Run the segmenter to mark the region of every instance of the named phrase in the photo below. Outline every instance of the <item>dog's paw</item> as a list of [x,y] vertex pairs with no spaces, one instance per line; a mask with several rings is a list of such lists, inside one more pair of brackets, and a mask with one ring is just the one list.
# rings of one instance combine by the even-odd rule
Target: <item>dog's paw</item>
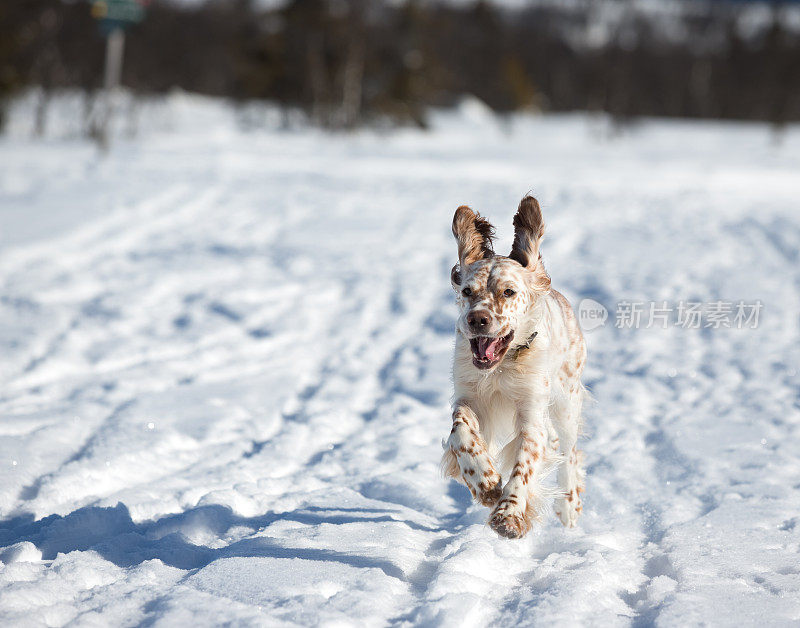
[[475,501],[487,507],[494,507],[502,496],[502,487],[501,476],[495,469],[487,455],[477,456],[470,452],[465,452],[470,455],[464,455],[459,458],[459,464],[463,464],[460,476],[469,489]]
[[584,491],[582,487],[578,487],[571,490],[566,496],[557,498],[555,505],[555,512],[564,526],[568,528],[572,528],[576,527],[578,519],[582,512],[582,502],[580,498],[580,493]]
[[521,510],[517,504],[512,502],[507,499],[503,499],[497,506],[491,516],[489,522],[490,527],[499,535],[505,538],[512,539],[517,539],[521,538],[530,530],[531,524],[530,518],[525,508]]
[[502,496],[502,483],[500,475],[494,472],[483,479],[479,484],[476,496],[476,500],[484,506],[489,507],[493,507],[498,503]]

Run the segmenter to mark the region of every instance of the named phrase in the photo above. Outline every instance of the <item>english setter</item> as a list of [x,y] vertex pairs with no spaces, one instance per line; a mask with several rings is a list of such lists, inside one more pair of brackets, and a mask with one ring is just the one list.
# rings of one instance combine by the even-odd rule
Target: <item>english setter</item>
[[[494,254],[492,244],[494,229],[490,223],[465,205],[455,211],[452,230],[458,244],[458,263],[451,271],[451,284],[456,291],[459,310],[453,366],[454,391],[452,431],[444,443],[443,472],[466,485],[476,501],[493,509],[488,523],[501,537],[522,538],[545,510],[547,496],[555,496],[555,512],[566,527],[574,527],[582,510],[581,495],[584,489],[583,455],[576,445],[582,422],[581,411],[585,390],[580,379],[586,357],[586,344],[570,304],[563,295],[551,288],[551,280],[544,267],[539,249],[545,229],[539,202],[531,196],[524,197],[513,220],[515,231],[513,246],[508,257]],[[547,490],[540,481],[553,464],[558,464],[558,491]],[[509,479],[503,485],[501,473]]]

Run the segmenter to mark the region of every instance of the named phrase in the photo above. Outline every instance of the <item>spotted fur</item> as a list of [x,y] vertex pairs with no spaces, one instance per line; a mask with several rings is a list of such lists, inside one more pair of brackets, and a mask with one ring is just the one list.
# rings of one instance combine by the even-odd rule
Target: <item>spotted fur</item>
[[[444,473],[466,484],[476,501],[493,509],[488,523],[500,536],[520,539],[545,512],[548,497],[555,496],[555,510],[564,526],[573,527],[582,511],[581,495],[585,484],[583,456],[576,446],[582,423],[581,412],[585,391],[580,379],[586,358],[585,342],[569,302],[551,286],[539,249],[544,232],[544,223],[538,202],[530,196],[523,198],[514,220],[515,232],[514,246],[508,258],[491,253],[492,226],[466,207],[457,209],[452,228],[458,244],[459,263],[450,274],[460,312],[457,324],[453,374],[454,384],[453,427],[445,444],[442,466]],[[478,336],[468,321],[476,311],[489,320],[479,336],[492,338],[514,337],[490,368],[476,367],[470,340]],[[544,488],[541,480],[552,467],[558,466],[558,489],[555,495]],[[478,229],[475,219],[486,223]]]

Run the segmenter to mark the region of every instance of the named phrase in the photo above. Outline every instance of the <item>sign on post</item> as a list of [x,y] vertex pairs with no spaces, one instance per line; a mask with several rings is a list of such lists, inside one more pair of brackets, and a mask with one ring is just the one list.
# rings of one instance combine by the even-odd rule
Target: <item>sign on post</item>
[[104,78],[104,91],[99,123],[97,131],[98,139],[102,150],[106,151],[109,146],[109,129],[113,112],[114,94],[119,86],[122,70],[124,47],[124,33],[127,28],[143,20],[145,13],[145,7],[149,0],[95,0],[92,5],[91,12],[93,17],[99,20],[100,29],[107,39]]
[[133,0],[95,0],[92,5],[92,16],[101,21],[101,28],[105,35],[116,29],[126,29],[131,25],[142,21],[145,14],[145,7],[148,2]]

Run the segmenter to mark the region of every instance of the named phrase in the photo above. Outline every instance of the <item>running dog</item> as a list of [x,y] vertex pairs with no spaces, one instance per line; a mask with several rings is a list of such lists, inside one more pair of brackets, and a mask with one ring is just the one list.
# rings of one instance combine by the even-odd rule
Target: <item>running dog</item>
[[[568,300],[553,288],[539,252],[545,226],[538,201],[527,195],[520,203],[513,221],[515,232],[512,250],[507,257],[493,253],[494,227],[466,205],[455,211],[452,230],[458,245],[458,263],[452,268],[451,279],[459,309],[453,367],[454,395],[451,433],[443,445],[442,471],[467,486],[476,501],[493,509],[488,523],[500,536],[512,539],[523,537],[546,510],[547,497],[555,497],[555,512],[565,527],[574,527],[581,513],[585,476],[582,452],[575,446],[582,426],[581,409],[586,392],[580,380],[586,357],[585,341]],[[558,492],[543,487],[541,479],[553,465],[557,465]]]

